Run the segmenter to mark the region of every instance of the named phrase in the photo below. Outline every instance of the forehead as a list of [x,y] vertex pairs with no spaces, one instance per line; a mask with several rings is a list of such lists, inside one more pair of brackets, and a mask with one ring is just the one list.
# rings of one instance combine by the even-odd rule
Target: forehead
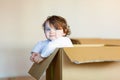
[[47,21],[45,24],[45,28],[53,28],[54,26]]

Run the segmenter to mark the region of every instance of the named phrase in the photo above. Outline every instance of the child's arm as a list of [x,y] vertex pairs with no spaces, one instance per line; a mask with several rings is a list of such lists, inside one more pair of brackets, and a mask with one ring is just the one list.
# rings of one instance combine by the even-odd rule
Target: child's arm
[[41,57],[42,56],[38,53],[33,52],[31,56],[30,55],[30,60],[33,62],[40,63],[42,60],[43,62],[43,59],[45,58]]

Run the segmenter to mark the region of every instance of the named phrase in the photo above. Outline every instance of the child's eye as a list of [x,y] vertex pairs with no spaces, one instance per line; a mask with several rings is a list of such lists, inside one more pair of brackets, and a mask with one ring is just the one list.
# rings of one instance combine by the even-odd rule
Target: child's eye
[[50,31],[49,27],[48,29],[45,29],[45,31]]

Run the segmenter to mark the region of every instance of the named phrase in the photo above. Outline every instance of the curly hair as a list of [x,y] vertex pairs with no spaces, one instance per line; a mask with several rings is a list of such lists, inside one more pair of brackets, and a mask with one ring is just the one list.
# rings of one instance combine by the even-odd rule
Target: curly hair
[[65,36],[72,34],[71,33],[70,28],[67,24],[67,22],[63,17],[54,15],[53,16],[49,16],[45,21],[43,24],[43,28],[45,29],[45,26],[46,22],[49,22],[50,25],[53,25],[56,30],[64,29],[63,30],[63,31],[66,35]]

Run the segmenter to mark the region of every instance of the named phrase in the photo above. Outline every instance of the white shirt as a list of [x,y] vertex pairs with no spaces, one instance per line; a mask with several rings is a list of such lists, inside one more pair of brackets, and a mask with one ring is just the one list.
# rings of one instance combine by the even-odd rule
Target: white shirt
[[32,51],[33,52],[40,53],[42,57],[48,57],[56,48],[69,47],[73,47],[73,45],[71,41],[68,37],[61,37],[55,40],[50,41],[50,40],[39,41],[35,46]]

